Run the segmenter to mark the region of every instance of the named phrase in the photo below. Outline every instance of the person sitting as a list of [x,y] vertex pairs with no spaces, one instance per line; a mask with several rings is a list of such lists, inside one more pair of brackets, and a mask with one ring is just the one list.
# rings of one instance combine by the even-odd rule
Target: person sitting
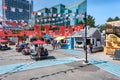
[[44,47],[41,47],[41,53],[40,51],[41,56],[44,56]]
[[8,47],[6,43],[4,46],[6,49]]
[[0,48],[1,50],[2,46],[0,43]]
[[38,58],[40,58],[41,54],[41,50],[40,47],[37,47],[36,49]]
[[48,54],[48,51],[45,47],[44,53],[47,57]]
[[16,47],[17,47],[21,46],[19,44],[19,41],[16,45]]
[[25,45],[25,44],[22,43],[20,46],[20,49],[24,49]]

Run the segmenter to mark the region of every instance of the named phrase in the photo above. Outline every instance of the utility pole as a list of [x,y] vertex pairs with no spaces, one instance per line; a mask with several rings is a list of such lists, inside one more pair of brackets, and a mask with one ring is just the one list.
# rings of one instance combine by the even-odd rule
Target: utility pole
[[87,13],[85,11],[85,18],[84,16],[85,26],[85,63],[88,63],[87,56]]

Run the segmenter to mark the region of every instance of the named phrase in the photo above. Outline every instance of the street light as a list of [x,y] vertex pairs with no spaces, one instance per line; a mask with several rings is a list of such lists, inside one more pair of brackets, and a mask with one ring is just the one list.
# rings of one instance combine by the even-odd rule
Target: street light
[[87,13],[85,11],[84,23],[85,21],[85,63],[88,63],[87,56]]

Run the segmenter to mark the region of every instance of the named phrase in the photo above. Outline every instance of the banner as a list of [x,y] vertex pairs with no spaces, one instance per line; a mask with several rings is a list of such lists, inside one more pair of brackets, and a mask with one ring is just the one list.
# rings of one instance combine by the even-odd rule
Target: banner
[[70,25],[68,28],[69,35],[70,34],[74,33],[73,32],[73,29]]
[[48,25],[46,25],[45,28],[45,33],[48,34],[49,32],[49,30],[50,26]]
[[59,35],[59,30],[54,30],[56,36]]
[[63,37],[65,33],[65,28],[67,27],[63,26],[60,26],[60,32]]
[[34,27],[34,31],[40,38],[41,34],[40,25],[39,24],[35,24]]

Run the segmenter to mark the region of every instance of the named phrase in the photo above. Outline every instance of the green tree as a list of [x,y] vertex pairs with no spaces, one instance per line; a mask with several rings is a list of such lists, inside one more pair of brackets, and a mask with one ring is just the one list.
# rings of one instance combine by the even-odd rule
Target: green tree
[[27,41],[26,40],[28,37],[25,33],[22,37],[23,41]]
[[110,16],[107,20],[107,22],[114,21]]
[[106,25],[99,25],[98,27],[100,32],[102,32],[104,29],[105,31]]
[[43,31],[44,30],[44,26],[42,25],[41,24],[40,29]]
[[120,20],[120,19],[117,15],[114,19],[114,21],[116,21]]
[[87,17],[87,25],[91,27],[95,27],[95,18],[93,16],[89,15]]
[[80,25],[85,23],[82,21],[79,22],[75,25]]

